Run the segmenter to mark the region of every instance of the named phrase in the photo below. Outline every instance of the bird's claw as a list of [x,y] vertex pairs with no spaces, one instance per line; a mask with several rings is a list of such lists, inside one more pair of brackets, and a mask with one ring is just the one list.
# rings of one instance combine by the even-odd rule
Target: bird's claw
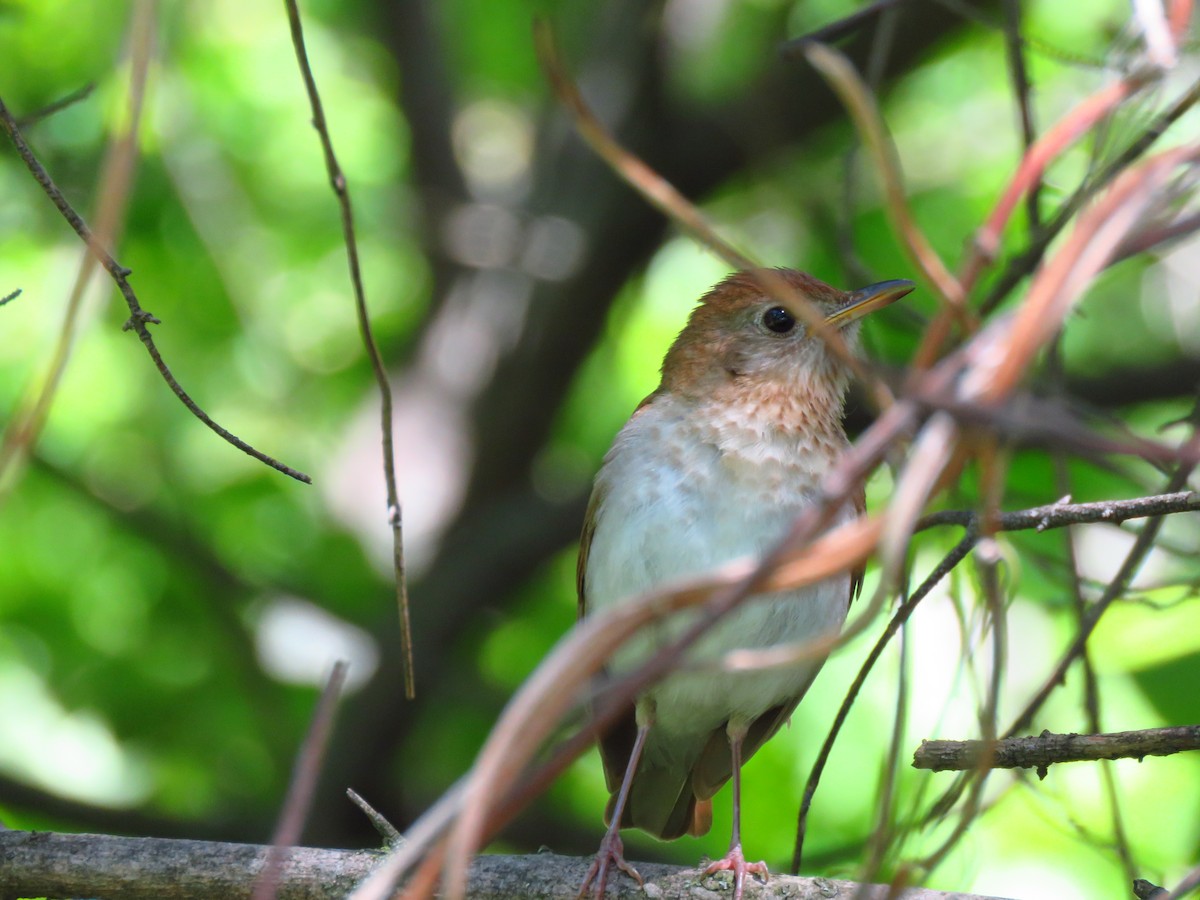
[[610,867],[614,865],[635,880],[641,888],[645,883],[639,872],[625,860],[623,853],[623,843],[617,833],[613,832],[605,835],[576,896],[577,900],[582,900],[588,893],[589,886],[594,885],[592,896],[596,900],[603,898]]
[[711,863],[702,874],[706,876],[721,871],[728,870],[733,872],[734,880],[734,887],[733,900],[742,900],[747,874],[759,875],[765,884],[769,876],[768,868],[764,862],[746,862],[740,843],[732,846],[726,856]]

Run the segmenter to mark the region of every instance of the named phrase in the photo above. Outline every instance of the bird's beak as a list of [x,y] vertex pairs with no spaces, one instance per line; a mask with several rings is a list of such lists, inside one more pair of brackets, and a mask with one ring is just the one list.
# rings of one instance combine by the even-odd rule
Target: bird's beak
[[913,291],[915,287],[914,282],[907,280],[892,280],[874,284],[849,293],[846,304],[825,319],[826,324],[835,327],[843,327],[869,313],[888,305]]

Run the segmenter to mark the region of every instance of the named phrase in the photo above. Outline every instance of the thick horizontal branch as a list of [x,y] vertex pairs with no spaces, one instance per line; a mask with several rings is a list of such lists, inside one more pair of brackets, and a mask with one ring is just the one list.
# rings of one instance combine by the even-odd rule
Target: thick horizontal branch
[[1164,756],[1183,751],[1200,749],[1200,725],[1193,725],[1091,735],[1057,734],[1045,731],[1040,735],[1006,739],[995,742],[978,741],[924,740],[914,754],[913,767],[936,771],[958,771],[979,768],[1037,768],[1042,778],[1048,766],[1055,763],[1133,758],[1140,760],[1146,756]]
[[[250,897],[252,886],[270,850],[268,846],[112,836],[0,831],[0,900],[34,896],[102,896],[110,900],[181,900],[185,898],[235,900]],[[468,896],[476,900],[523,898],[574,898],[590,860],[543,853],[525,856],[481,856],[471,866]],[[375,851],[293,848],[281,868],[277,896],[281,900],[341,898],[381,860]],[[626,878],[610,884],[607,896],[695,900],[704,884],[718,890],[724,884],[721,875],[701,879],[695,868],[637,863],[648,884],[645,893]],[[887,900],[889,886],[867,886],[818,878],[772,875],[768,884],[754,893],[755,897],[797,900]],[[904,900],[989,900],[993,899],[914,888],[896,894]]]

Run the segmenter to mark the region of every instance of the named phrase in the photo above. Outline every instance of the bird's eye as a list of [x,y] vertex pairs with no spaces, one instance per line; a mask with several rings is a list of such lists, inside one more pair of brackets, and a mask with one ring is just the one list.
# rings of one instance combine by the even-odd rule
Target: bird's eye
[[763,312],[762,323],[768,330],[778,334],[786,334],[792,331],[796,324],[795,319],[789,311],[782,307],[772,307]]

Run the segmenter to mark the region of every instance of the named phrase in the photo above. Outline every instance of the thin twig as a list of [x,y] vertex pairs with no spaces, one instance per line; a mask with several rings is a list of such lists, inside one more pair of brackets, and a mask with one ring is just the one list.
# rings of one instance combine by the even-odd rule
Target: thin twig
[[806,325],[812,335],[820,338],[866,387],[876,408],[885,409],[892,401],[891,391],[847,346],[840,332],[826,323],[824,314],[809,300],[772,270],[764,267],[747,254],[734,247],[717,233],[695,206],[670,183],[618,142],[593,113],[563,64],[551,27],[545,19],[534,20],[534,39],[537,55],[547,79],[560,101],[573,117],[578,132],[613,171],[681,229],[734,268],[749,271],[767,294],[782,303]]
[[[1017,284],[1037,267],[1054,238],[1058,236],[1078,211],[1102,189],[1108,185],[1151,147],[1180,118],[1200,100],[1200,81],[1197,81],[1154,121],[1112,161],[1071,195],[1060,207],[1052,219],[1032,240],[1029,246],[1009,263],[999,275],[979,308],[980,315],[985,316],[992,312]],[[1122,251],[1117,251],[1114,257],[1119,259]]]
[[[1192,462],[1181,465],[1168,481],[1169,493],[1158,496],[1121,502],[1125,504],[1147,503],[1152,510],[1157,502],[1173,496],[1179,499],[1177,503],[1167,503],[1168,509],[1144,513],[1149,520],[1138,535],[1116,574],[1101,596],[1088,610],[1073,641],[1041,688],[1002,737],[1009,738],[1029,729],[1033,718],[1054,690],[1065,683],[1065,672],[1081,654],[1100,619],[1112,603],[1125,592],[1132,577],[1155,542],[1165,515],[1176,512],[1195,511],[1194,501],[1200,496],[1193,492],[1172,490],[1184,486],[1196,464]],[[930,818],[941,815],[954,804],[966,785],[960,780],[946,790],[931,807]],[[1061,524],[1075,524],[1082,521],[1111,521],[1117,517],[1116,511],[1110,516],[1104,516],[1104,504],[1099,504],[1101,518],[1065,521]],[[1190,445],[1194,447],[1200,443],[1200,435],[1194,433]],[[1049,513],[1056,507],[1042,507]],[[1081,506],[1094,507],[1098,504],[1082,504]]]
[[293,45],[312,112],[312,123],[319,136],[331,187],[339,205],[343,232],[358,321],[363,343],[369,357],[380,394],[381,406],[380,417],[383,463],[387,495],[387,518],[393,535],[393,567],[397,603],[400,616],[405,696],[410,700],[415,697],[415,677],[410,615],[404,554],[402,509],[397,486],[393,437],[393,399],[388,375],[373,334],[363,286],[352,206],[346,179],[335,154],[317,86],[309,62],[296,0],[285,0]]
[[[1027,153],[1035,141],[1036,135],[1030,97],[1030,84],[1025,61],[1024,46],[1021,35],[1021,10],[1019,0],[1004,0],[1003,6],[1005,19],[1003,32],[1005,37],[1006,53],[1014,92],[1017,103],[1024,151]],[[1040,227],[1040,205],[1041,179],[1037,178],[1026,193],[1026,210],[1031,232],[1036,232]]]
[[896,791],[899,774],[899,764],[908,716],[910,689],[910,643],[908,630],[902,624],[897,655],[897,674],[895,690],[895,704],[892,716],[892,725],[888,748],[883,759],[881,784],[877,792],[875,819],[866,847],[866,861],[859,869],[860,880],[874,881],[883,867],[888,854],[898,846],[895,832],[896,820]]
[[976,234],[972,251],[964,264],[960,280],[965,291],[970,292],[983,268],[997,255],[1001,235],[1019,199],[1039,182],[1047,166],[1064,151],[1078,140],[1095,124],[1109,114],[1121,103],[1144,86],[1150,78],[1150,74],[1143,71],[1111,84],[1088,97],[1047,131],[1025,154],[1017,172],[991,214]]
[[147,350],[160,374],[172,391],[195,417],[227,442],[283,474],[305,483],[312,483],[309,476],[288,466],[248,444],[218,424],[200,408],[179,383],[163,359],[147,327],[148,323],[161,324],[159,320],[143,308],[128,281],[131,270],[120,265],[98,241],[91,230],[57,187],[28,145],[4,101],[0,97],[0,122],[29,170],[48,197],[110,275],[129,307],[130,317],[123,328],[135,332]]
[[316,705],[308,731],[297,755],[291,780],[272,841],[272,845],[253,889],[253,900],[271,900],[279,889],[280,873],[289,849],[298,844],[317,784],[332,728],[334,716],[349,665],[340,660],[335,663]]
[[617,174],[661,212],[700,242],[738,270],[758,268],[762,265],[729,243],[716,232],[699,211],[676,188],[619,143],[595,115],[587,104],[561,58],[553,31],[547,19],[537,18],[533,23],[535,48],[545,76],[559,100],[572,116],[578,131],[588,144],[608,165]]
[[798,872],[801,868],[808,815],[815,793],[835,742],[862,687],[887,645],[919,604],[941,580],[961,562],[974,546],[976,538],[973,532],[960,541],[934,569],[925,580],[897,610],[876,642],[849,688],[810,772],[798,815],[796,838],[790,871]]
[[1185,40],[1194,9],[1194,0],[1169,0],[1168,15],[1172,37],[1177,43],[1181,43]]
[[384,841],[386,847],[390,848],[401,845],[404,840],[403,834],[381,813],[353,789],[347,787],[346,792],[347,797],[363,812]]
[[[1079,503],[1056,503],[1023,510],[1000,513],[994,524],[997,531],[1016,531],[1034,529],[1041,531],[1077,524],[1103,523],[1116,524],[1132,519],[1200,511],[1200,493],[1189,490],[1182,490],[1157,495],[1120,500]],[[971,510],[946,510],[933,513],[920,520],[918,530],[947,525],[958,525],[971,529],[978,528],[978,514]]]
[[1185,751],[1200,750],[1200,724],[1100,734],[1056,734],[1046,731],[1036,736],[1008,738],[991,743],[985,740],[923,740],[914,754],[912,767],[938,772],[966,770],[983,766],[990,768],[1037,768],[1039,777],[1045,777],[1045,769],[1053,764],[1077,761],[1113,760],[1125,758],[1141,759],[1147,756],[1166,756]]
[[[1117,573],[1101,597],[1090,608],[1074,640],[1042,687],[1012,724],[1004,736],[1009,737],[1028,729],[1033,718],[1055,688],[1062,684],[1067,670],[1082,651],[1100,619],[1112,603],[1123,594],[1134,574],[1153,545],[1164,520],[1163,513],[1153,513],[1139,534]],[[1195,463],[1182,464],[1168,482],[1168,492],[1174,492],[1187,483]],[[1198,497],[1192,494],[1193,501]]]
[[1200,864],[1194,868],[1167,894],[1160,900],[1180,900],[1197,888],[1200,884]]
[[[98,245],[115,246],[119,243],[138,157],[138,141],[157,21],[156,7],[147,0],[140,0],[134,7],[128,29],[130,72],[127,113],[124,123],[108,144],[99,182],[99,198],[95,218],[95,237]],[[0,441],[0,484],[12,483],[7,473],[19,466],[23,458],[35,445],[44,427],[70,360],[77,332],[85,292],[95,273],[98,259],[85,248],[81,256],[49,365],[40,385],[19,400]]]
[[[1126,833],[1115,775],[1111,766],[1102,765],[1100,771],[1117,851],[1127,878],[1131,881],[1137,876],[1132,850]],[[1084,676],[1083,697],[1089,730],[1095,734],[1103,731],[1098,683],[1090,649],[1085,647],[1081,655],[1081,664]],[[1077,623],[1083,624],[1087,609],[1075,544],[1075,532],[1070,526],[1063,530],[1063,541],[1071,589],[1071,600]],[[1065,393],[1065,372],[1062,356],[1061,334],[1050,346],[1048,365],[1056,392]],[[1071,479],[1066,455],[1057,449],[1052,455],[1055,477],[1056,493],[1064,497],[1072,493]]]
[[850,114],[861,139],[880,174],[884,188],[887,210],[893,231],[910,261],[934,287],[940,301],[940,311],[926,330],[913,364],[915,369],[924,370],[932,364],[949,335],[952,322],[957,321],[962,331],[969,334],[976,330],[977,323],[966,306],[966,293],[959,281],[948,269],[913,217],[905,191],[898,155],[880,115],[872,94],[845,55],[822,44],[813,43],[804,49],[806,59],[828,82]]
[[805,47],[805,55],[811,65],[827,80],[849,112],[864,144],[879,173],[885,189],[886,205],[893,228],[910,260],[936,289],[942,302],[950,308],[963,326],[970,329],[970,322],[965,307],[965,295],[959,282],[950,272],[916,223],[909,206],[897,155],[870,91],[850,62],[843,54],[825,45],[813,43]]
[[813,43],[831,43],[839,40],[860,28],[870,19],[904,4],[905,0],[877,0],[872,3],[845,16],[800,37],[791,39],[780,46],[780,53],[785,58],[799,60],[803,60],[808,46]]
[[0,307],[19,297],[23,293],[23,289],[19,288],[0,298]]
[[17,120],[19,127],[25,129],[61,111],[86,99],[94,92],[95,83],[88,83],[57,100],[33,112],[27,114]]
[[1114,252],[1110,265],[1115,264],[1131,257],[1161,246],[1165,243],[1190,236],[1200,228],[1200,213],[1192,213],[1129,235]]

